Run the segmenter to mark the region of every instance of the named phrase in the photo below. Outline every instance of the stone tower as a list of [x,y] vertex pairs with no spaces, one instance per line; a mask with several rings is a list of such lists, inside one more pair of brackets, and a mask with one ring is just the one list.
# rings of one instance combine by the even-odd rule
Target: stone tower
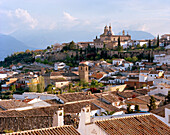
[[89,73],[88,65],[87,64],[83,62],[84,63],[80,63],[79,66],[79,75],[80,81],[83,81],[88,82],[89,80],[88,71]]
[[107,24],[104,28],[104,35],[107,35],[108,31],[108,27]]

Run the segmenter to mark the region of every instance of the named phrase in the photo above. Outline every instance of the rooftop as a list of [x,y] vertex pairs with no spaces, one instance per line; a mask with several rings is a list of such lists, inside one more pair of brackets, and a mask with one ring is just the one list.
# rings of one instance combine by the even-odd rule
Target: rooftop
[[0,108],[2,108],[4,110],[12,109],[17,108],[29,106],[31,106],[21,101],[15,100],[1,100],[0,103]]
[[136,134],[140,134],[155,135],[162,135],[169,134],[170,132],[170,130],[168,126],[157,118],[151,114],[146,114],[144,115],[136,115],[123,117],[117,118],[112,118],[112,119],[96,121],[95,124],[100,128],[106,133],[110,135],[115,134],[127,135],[128,133],[129,135]]
[[83,100],[89,100],[95,98],[91,95],[89,95],[85,92],[77,92],[73,93],[67,93],[59,95],[57,95],[58,97],[66,103],[67,102],[73,102]]
[[24,131],[17,132],[4,134],[5,135],[43,135],[41,134],[46,135],[53,135],[51,134],[56,135],[80,135],[80,134],[73,126],[69,125],[65,125],[65,126],[56,127],[44,128],[40,129],[36,129],[32,130]]
[[165,108],[166,108],[170,109],[170,104],[169,104],[159,107],[158,108],[151,111],[152,113],[158,115],[162,117],[165,117]]

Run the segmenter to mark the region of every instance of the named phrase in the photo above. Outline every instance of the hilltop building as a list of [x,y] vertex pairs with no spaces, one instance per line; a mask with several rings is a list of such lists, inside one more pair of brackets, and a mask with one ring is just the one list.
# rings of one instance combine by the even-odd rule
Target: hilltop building
[[105,44],[107,48],[112,49],[118,45],[118,39],[120,36],[120,42],[124,42],[130,40],[131,40],[131,36],[127,33],[126,35],[124,30],[122,31],[122,35],[114,35],[113,31],[112,33],[112,29],[111,24],[108,28],[107,24],[104,28],[104,33],[100,35],[100,38],[95,37],[97,38],[95,39],[94,40],[94,46],[97,48],[103,48],[104,44]]

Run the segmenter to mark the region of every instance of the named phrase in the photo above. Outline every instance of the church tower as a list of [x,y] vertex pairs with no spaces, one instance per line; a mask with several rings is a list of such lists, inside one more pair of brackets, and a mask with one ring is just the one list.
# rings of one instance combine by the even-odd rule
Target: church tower
[[89,80],[88,71],[89,73],[88,69],[89,71],[88,66],[85,62],[82,63],[80,63],[79,66],[79,75],[80,81],[83,81],[88,82]]
[[108,35],[113,35],[111,24],[110,24],[109,28]]
[[125,35],[125,31],[123,29],[122,33],[123,37]]
[[104,28],[104,35],[107,35],[108,31],[108,27],[107,24]]

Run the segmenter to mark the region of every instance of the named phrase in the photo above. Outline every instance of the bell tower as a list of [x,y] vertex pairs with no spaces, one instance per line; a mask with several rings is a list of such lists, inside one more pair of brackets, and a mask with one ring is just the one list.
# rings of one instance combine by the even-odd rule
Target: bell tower
[[107,35],[108,31],[108,27],[107,24],[104,28],[104,35]]
[[82,63],[80,63],[79,66],[79,75],[80,81],[83,81],[88,82],[89,80],[88,71],[89,73],[88,65],[84,62]]

